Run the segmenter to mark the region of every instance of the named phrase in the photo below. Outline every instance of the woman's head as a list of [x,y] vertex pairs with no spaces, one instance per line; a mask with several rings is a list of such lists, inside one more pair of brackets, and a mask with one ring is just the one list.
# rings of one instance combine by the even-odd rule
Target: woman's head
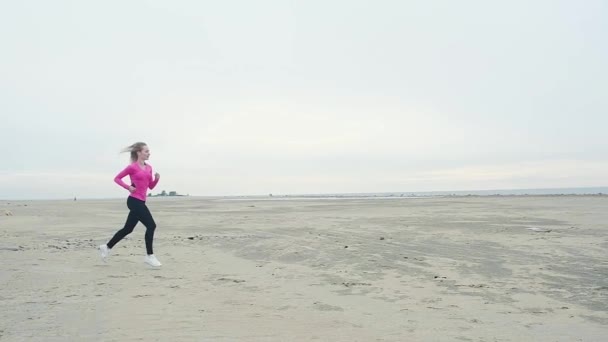
[[150,153],[149,149],[146,143],[142,142],[137,142],[127,147],[122,151],[125,152],[130,152],[130,158],[132,162],[135,162],[139,160],[143,160],[144,161],[149,159]]

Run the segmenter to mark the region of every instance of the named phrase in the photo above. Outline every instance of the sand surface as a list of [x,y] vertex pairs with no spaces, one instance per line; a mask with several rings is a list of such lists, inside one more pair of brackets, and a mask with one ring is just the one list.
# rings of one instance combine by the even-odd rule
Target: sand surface
[[194,198],[152,198],[147,202],[157,222],[155,253],[164,266],[155,270],[143,264],[145,229],[141,226],[114,248],[108,263],[101,262],[96,247],[105,242],[123,225],[127,214],[125,200],[33,201],[0,201],[0,341],[608,341],[608,196],[556,196],[552,197],[466,197],[460,198],[236,200]]

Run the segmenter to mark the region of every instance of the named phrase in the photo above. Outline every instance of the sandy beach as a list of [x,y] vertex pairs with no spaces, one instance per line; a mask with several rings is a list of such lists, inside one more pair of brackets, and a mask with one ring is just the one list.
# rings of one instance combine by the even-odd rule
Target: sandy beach
[[0,201],[0,341],[604,341],[608,340],[608,196],[520,196],[516,197],[456,197],[448,198],[236,200],[188,197],[152,198],[147,202],[157,222],[155,253],[164,266],[156,270],[143,264],[145,227],[138,225],[133,234],[116,246],[106,264],[100,259],[96,246],[107,241],[123,224],[127,214],[125,199],[62,201]]

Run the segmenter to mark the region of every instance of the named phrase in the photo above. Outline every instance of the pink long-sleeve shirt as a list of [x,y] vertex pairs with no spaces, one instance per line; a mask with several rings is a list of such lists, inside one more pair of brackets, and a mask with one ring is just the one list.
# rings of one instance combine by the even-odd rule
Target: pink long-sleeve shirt
[[121,180],[126,176],[129,175],[131,180],[132,186],[136,189],[130,196],[146,202],[147,195],[146,194],[148,189],[154,189],[157,184],[159,179],[153,179],[152,172],[152,168],[148,163],[142,168],[137,162],[133,162],[113,178],[115,182],[122,187],[128,190],[129,186]]

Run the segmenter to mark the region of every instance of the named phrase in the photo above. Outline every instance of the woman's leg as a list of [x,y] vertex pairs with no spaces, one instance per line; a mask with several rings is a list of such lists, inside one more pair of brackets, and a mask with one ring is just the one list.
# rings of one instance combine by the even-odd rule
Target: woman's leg
[[154,255],[153,250],[153,241],[156,224],[149,210],[145,204],[146,203],[142,201],[138,204],[138,208],[136,212],[138,218],[146,227],[145,239],[147,254],[143,261],[153,267],[158,267],[162,265]]
[[[144,201],[130,197],[129,196],[128,205],[131,211],[128,218],[127,223],[133,222],[137,223],[138,221],[144,224],[146,228],[145,239],[147,255],[153,254],[153,240],[156,224],[152,216],[150,211],[147,207]],[[126,224],[124,230],[131,226]],[[131,232],[132,228],[130,231],[126,229],[127,234]],[[134,223],[132,226],[135,227]]]
[[138,216],[139,220],[146,226],[145,241],[147,254],[150,255],[154,254],[153,251],[153,243],[154,233],[156,228],[156,224],[154,220],[148,207],[144,204],[142,208],[138,212]]
[[131,233],[137,224],[139,220],[137,214],[132,210],[130,210],[127,219],[123,228],[115,233],[111,240],[107,243],[107,247],[110,249],[114,247],[118,242]]

